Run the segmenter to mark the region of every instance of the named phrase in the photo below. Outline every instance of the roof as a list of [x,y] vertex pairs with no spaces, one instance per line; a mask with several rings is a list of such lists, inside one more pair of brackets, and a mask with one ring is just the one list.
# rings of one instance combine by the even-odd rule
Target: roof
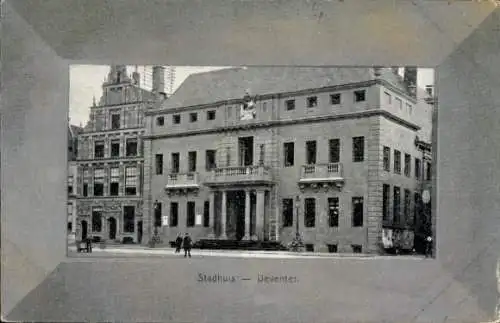
[[[246,68],[232,68],[201,73],[191,74],[165,103],[163,108],[174,108],[200,105],[235,99],[242,99],[247,90],[251,95],[260,95],[282,93],[333,86],[371,81],[376,78],[372,67],[359,68],[339,67],[335,68],[315,67],[250,67]],[[382,68],[380,78],[388,82],[397,88],[408,93],[401,76],[394,74],[390,68]]]

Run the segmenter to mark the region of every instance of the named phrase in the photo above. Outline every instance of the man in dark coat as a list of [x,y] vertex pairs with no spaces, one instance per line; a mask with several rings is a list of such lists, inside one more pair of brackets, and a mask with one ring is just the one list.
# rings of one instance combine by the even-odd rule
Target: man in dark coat
[[178,235],[176,239],[175,244],[176,248],[175,253],[179,253],[180,252],[183,240],[182,235],[181,237],[181,233],[178,233]]
[[426,247],[425,256],[428,257],[432,257],[432,244],[433,240],[430,234],[426,238]]
[[185,233],[185,236],[183,240],[183,246],[185,253],[184,257],[186,257],[188,254],[190,258],[191,257],[191,253],[190,253],[192,245],[192,240],[188,233]]

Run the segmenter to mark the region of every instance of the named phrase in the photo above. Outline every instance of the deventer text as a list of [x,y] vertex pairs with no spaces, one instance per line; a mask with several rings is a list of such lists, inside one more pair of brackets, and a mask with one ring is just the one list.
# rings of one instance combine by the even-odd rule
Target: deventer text
[[260,283],[297,283],[297,279],[295,276],[279,275],[281,276],[267,275],[260,274],[259,273],[257,282]]

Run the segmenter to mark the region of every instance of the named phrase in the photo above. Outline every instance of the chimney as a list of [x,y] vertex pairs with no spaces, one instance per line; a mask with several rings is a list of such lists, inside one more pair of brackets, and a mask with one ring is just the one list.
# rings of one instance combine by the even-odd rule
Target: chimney
[[134,72],[133,72],[132,76],[134,83],[136,86],[140,86],[140,74],[136,71]]
[[416,97],[417,77],[417,67],[410,66],[412,67],[405,67],[404,70],[404,82],[408,89],[410,93],[413,97]]
[[157,94],[161,94],[165,92],[164,88],[165,78],[164,67],[162,66],[155,66],[153,67],[152,78],[153,78],[152,83],[152,92]]

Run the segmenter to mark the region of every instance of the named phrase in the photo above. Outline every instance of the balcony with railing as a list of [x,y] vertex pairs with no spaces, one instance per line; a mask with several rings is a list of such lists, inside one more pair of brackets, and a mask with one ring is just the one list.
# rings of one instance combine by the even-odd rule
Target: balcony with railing
[[310,185],[314,188],[318,185],[325,187],[329,187],[330,185],[334,185],[338,187],[342,187],[344,183],[342,164],[340,163],[328,163],[324,164],[316,164],[302,165],[300,171],[299,186],[304,189],[306,185]]
[[206,182],[207,185],[220,185],[244,183],[247,184],[270,184],[272,181],[272,175],[271,170],[268,166],[260,165],[255,166],[251,165],[251,166],[223,167],[213,169],[207,179]]
[[177,190],[185,191],[188,190],[196,190],[200,188],[199,174],[195,172],[190,172],[186,173],[171,173],[167,174],[167,182],[165,188],[166,192],[174,192]]

